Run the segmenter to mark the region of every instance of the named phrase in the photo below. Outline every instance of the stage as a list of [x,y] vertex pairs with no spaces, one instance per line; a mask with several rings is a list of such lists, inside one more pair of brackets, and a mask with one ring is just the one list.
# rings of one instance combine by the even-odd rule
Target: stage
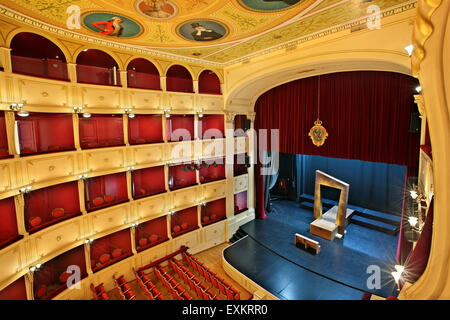
[[[349,224],[346,235],[341,239],[336,239],[329,241],[309,233],[309,225],[313,220],[313,211],[300,208],[298,202],[288,201],[277,201],[272,204],[272,212],[268,214],[266,220],[256,219],[242,226],[241,230],[248,235],[224,249],[224,259],[240,272],[280,299],[295,300],[305,299],[316,300],[358,300],[362,298],[364,293],[368,292],[384,298],[397,295],[396,286],[391,273],[394,269],[398,238],[398,235],[391,235],[354,224]],[[320,242],[321,248],[320,254],[314,255],[296,247],[294,243],[295,232]],[[367,281],[372,274],[367,272],[369,266],[378,266],[381,271],[380,288],[368,288]]]

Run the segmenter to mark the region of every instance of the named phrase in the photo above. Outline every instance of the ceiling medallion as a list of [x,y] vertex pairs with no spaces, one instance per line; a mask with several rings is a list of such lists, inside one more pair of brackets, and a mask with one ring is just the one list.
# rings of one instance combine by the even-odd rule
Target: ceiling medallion
[[165,20],[170,19],[174,17],[178,14],[178,9],[176,5],[170,1],[164,0],[137,0],[134,5],[137,12],[146,17],[151,19],[160,20]]
[[322,122],[318,119],[314,122],[314,126],[310,129],[309,135],[311,138],[314,145],[318,147],[322,146],[325,142],[325,141],[328,136],[327,130],[322,126]]
[[91,31],[101,35],[108,36],[106,37],[129,38],[139,36],[143,31],[143,27],[139,23],[128,17],[111,12],[99,11],[91,12],[83,13],[81,20],[84,27]]
[[254,11],[265,12],[274,12],[289,9],[294,6],[299,4],[305,0],[237,0],[244,8]]
[[208,19],[200,19],[196,20],[192,20],[186,21],[179,25],[176,29],[177,34],[185,39],[192,41],[201,42],[205,42],[217,40],[221,39],[228,35],[229,31],[228,27],[224,24],[220,22]]

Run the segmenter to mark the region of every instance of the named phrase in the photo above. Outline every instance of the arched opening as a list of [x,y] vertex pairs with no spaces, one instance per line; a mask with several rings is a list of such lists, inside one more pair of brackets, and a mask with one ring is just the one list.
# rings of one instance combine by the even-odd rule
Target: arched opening
[[179,65],[173,65],[168,69],[166,76],[166,85],[167,91],[184,92],[193,93],[193,84],[192,77],[188,70],[184,67]]
[[11,50],[12,71],[15,73],[67,81],[68,77],[66,59],[60,48],[51,41],[44,37],[33,33],[24,32],[16,34],[10,43]]
[[77,83],[84,83],[104,85],[120,86],[120,74],[117,62],[108,54],[100,50],[94,49],[84,49],[78,56],[76,60],[77,68]]
[[130,62],[127,68],[128,86],[130,88],[136,88],[156,90],[161,90],[160,83],[160,76],[158,70],[153,63],[145,59],[141,58],[136,58]]
[[221,88],[220,81],[218,77],[213,71],[209,70],[205,70],[200,74],[199,79],[199,93],[210,94],[222,94],[221,92]]

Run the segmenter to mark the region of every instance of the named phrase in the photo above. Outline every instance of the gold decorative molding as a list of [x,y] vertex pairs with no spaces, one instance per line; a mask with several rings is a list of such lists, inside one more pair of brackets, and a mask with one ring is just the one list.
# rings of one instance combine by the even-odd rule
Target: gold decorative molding
[[413,33],[413,43],[414,49],[412,54],[411,61],[412,74],[417,77],[420,71],[420,65],[426,54],[424,46],[426,42],[433,32],[434,28],[431,22],[431,17],[435,11],[441,4],[443,0],[420,0],[420,3],[418,7],[416,16],[416,20]]

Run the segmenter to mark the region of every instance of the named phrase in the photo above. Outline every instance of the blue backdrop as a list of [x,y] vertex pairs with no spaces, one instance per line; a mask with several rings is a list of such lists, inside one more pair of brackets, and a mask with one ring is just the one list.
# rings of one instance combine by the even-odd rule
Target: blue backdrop
[[[350,185],[349,196],[349,204],[365,208],[398,215],[401,216],[406,174],[406,166],[396,165],[355,160],[330,158],[320,156],[300,155],[296,155],[297,187],[297,198],[303,193],[314,195],[315,179],[315,171],[319,170],[347,183]],[[324,198],[337,201],[339,198],[339,190],[326,187],[322,187],[321,191]]]

